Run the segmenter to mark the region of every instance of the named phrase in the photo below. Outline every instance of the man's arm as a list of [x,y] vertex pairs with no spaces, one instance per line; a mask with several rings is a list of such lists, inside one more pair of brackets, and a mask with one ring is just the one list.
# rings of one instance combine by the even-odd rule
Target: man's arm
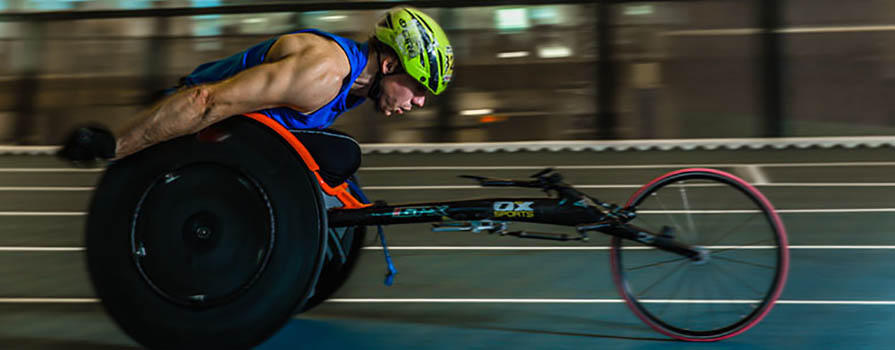
[[338,75],[344,70],[339,61],[334,61],[330,52],[312,47],[274,62],[263,64],[244,71],[224,81],[192,87],[178,92],[138,115],[135,121],[118,134],[116,145],[115,159],[120,159],[155,144],[198,131],[230,116],[280,106],[289,106],[303,112],[311,112],[324,105],[338,93],[343,76]]

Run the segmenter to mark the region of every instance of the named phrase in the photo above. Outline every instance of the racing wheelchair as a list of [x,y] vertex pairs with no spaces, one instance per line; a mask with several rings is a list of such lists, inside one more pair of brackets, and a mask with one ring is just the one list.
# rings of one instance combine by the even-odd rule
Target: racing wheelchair
[[[541,188],[548,197],[526,198],[493,198],[393,205],[368,202],[355,179],[325,179],[317,162],[299,138],[261,114],[249,114],[227,119],[200,132],[162,143],[110,164],[100,180],[90,204],[86,228],[87,265],[92,284],[105,309],[123,331],[144,346],[155,349],[246,349],[265,341],[294,315],[320,304],[340,287],[349,275],[363,245],[367,226],[433,222],[433,231],[467,231],[575,243],[587,241],[591,233],[598,232],[611,236],[609,264],[617,291],[636,316],[653,329],[674,338],[689,341],[718,341],[744,332],[768,314],[783,289],[789,261],[785,229],[773,206],[757,189],[737,177],[719,170],[695,168],[672,171],[645,184],[622,206],[604,202],[565,183],[562,176],[548,168],[524,180],[463,176],[485,187]],[[560,234],[508,230],[512,221],[572,227],[572,232]],[[384,248],[391,276],[394,270]]]

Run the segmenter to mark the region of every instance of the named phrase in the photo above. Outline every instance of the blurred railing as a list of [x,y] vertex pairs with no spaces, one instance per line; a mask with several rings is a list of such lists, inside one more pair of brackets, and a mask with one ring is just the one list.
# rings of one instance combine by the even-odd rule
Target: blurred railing
[[[884,135],[895,131],[895,105],[890,97],[895,89],[895,4],[883,0],[856,2],[825,0],[582,1],[554,0],[304,2],[255,4],[247,1],[81,1],[64,11],[33,11],[25,0],[0,2],[0,143],[53,144],[73,125],[93,120],[114,126],[124,123],[137,111],[153,101],[154,92],[170,86],[200,63],[229,55],[272,36],[311,26],[361,41],[366,40],[373,22],[387,9],[401,4],[423,8],[446,28],[457,53],[456,79],[447,93],[430,100],[426,108],[398,118],[383,118],[364,105],[340,118],[335,126],[367,142],[404,142],[792,136]],[[118,9],[138,3],[148,8]]]

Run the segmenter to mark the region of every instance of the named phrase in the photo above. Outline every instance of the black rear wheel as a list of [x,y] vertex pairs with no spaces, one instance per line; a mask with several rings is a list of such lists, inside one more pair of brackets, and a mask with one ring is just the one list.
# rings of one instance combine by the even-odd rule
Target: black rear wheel
[[257,345],[278,330],[310,295],[314,282],[319,275],[325,250],[326,214],[316,182],[291,146],[264,125],[246,118],[233,117],[210,128],[218,137],[185,136],[153,147],[109,166],[94,194],[87,222],[87,263],[92,282],[108,313],[124,331],[141,344],[153,349],[245,349]]

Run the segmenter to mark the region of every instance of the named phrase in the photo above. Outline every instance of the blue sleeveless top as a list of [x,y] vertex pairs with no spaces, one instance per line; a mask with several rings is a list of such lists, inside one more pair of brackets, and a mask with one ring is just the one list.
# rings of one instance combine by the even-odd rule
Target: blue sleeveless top
[[[257,111],[275,120],[288,129],[322,129],[331,125],[338,116],[364,102],[366,98],[356,97],[349,98],[348,93],[350,88],[366,65],[369,48],[366,43],[359,43],[352,40],[329,33],[313,29],[309,29],[291,33],[311,33],[325,37],[338,43],[347,55],[351,69],[350,78],[344,81],[339,93],[336,97],[323,107],[309,114],[305,114],[287,107],[278,107]],[[244,70],[263,63],[269,49],[278,38],[272,38],[251,47],[244,51],[223,59],[206,63],[199,66],[189,75],[183,78],[181,83],[186,86],[190,86],[222,80],[230,77]]]

